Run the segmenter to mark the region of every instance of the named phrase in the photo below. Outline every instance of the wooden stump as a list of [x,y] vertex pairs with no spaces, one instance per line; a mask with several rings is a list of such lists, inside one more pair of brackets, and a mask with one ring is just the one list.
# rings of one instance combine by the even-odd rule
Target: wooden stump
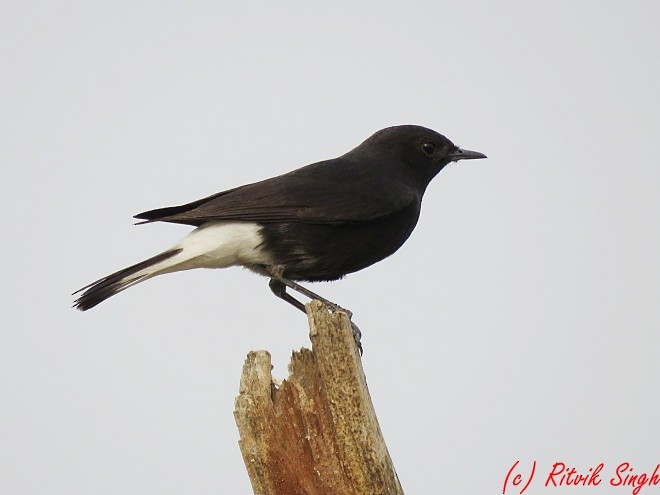
[[271,358],[267,351],[250,352],[244,364],[239,393],[235,405],[235,416],[240,434],[239,444],[255,495],[312,495],[347,494],[356,495],[403,494],[400,484],[381,433],[367,387],[359,353],[354,342],[348,317],[344,312],[330,312],[321,302],[313,301],[306,306],[313,350],[304,349],[293,353],[289,368],[290,376],[278,387],[271,376]]

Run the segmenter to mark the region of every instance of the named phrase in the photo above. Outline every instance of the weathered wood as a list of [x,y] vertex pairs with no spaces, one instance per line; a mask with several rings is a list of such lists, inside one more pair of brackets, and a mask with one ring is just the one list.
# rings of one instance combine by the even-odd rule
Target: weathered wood
[[278,387],[272,379],[270,354],[266,351],[250,352],[244,365],[239,394],[236,400],[235,415],[240,434],[239,445],[256,495],[358,495],[403,494],[401,487],[381,433],[367,387],[359,353],[354,342],[348,317],[344,312],[331,312],[317,300],[306,305],[313,351],[306,349],[293,353],[288,378]]

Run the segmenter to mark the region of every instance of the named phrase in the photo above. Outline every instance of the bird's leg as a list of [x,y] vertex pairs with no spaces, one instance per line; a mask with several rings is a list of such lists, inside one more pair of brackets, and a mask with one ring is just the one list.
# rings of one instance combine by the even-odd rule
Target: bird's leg
[[350,322],[355,342],[362,356],[363,351],[361,343],[361,332],[355,323],[351,322],[352,312],[347,310],[292,281],[281,277],[271,277],[269,283],[269,287],[275,295],[301,311],[306,312],[304,304],[299,301],[289,294],[285,289],[288,287],[312,299],[319,300],[334,311],[342,311],[347,314]]
[[269,287],[274,294],[279,298],[287,302],[296,308],[306,313],[304,304],[302,303],[286,292],[286,285],[277,279],[271,278],[269,282]]
[[[277,282],[282,288],[286,295],[286,287],[287,287],[309,298],[318,300],[328,306],[332,310],[340,310],[346,312],[350,318],[353,314],[348,310],[347,310],[304,287],[286,278],[276,277],[278,278],[271,278],[270,286],[272,291],[276,291],[273,288],[273,281]],[[301,310],[305,311],[303,305]],[[277,294],[278,297],[282,297]],[[287,300],[287,302],[293,303]],[[297,300],[298,304],[300,304]]]

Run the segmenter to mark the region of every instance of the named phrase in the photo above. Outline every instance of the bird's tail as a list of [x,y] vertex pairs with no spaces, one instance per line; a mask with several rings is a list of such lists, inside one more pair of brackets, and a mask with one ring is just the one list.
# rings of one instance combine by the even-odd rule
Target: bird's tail
[[196,268],[223,268],[236,265],[250,266],[272,264],[270,257],[263,247],[264,243],[260,225],[244,222],[211,222],[194,230],[171,249],[146,260],[107,276],[81,289],[74,294],[81,293],[73,307],[85,311],[95,306],[110,297],[134,285],[157,275]]
[[85,311],[97,305],[106,299],[138,283],[159,274],[171,271],[182,261],[176,258],[184,249],[179,247],[159,254],[153,257],[104,277],[78,290],[73,295],[83,292],[74,302],[73,308]]

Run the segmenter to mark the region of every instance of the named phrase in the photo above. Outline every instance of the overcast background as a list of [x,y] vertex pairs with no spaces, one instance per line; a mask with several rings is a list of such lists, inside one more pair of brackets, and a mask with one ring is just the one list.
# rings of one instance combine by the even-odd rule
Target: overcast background
[[160,252],[187,234],[189,227],[161,224],[133,227],[133,213],[178,204],[345,153],[380,128],[409,122],[431,127],[466,148],[485,152],[489,159],[447,166],[427,190],[420,221],[410,240],[390,259],[336,283],[312,285],[313,289],[351,309],[364,334],[364,367],[380,424],[406,493],[500,493],[508,469],[519,459],[523,475],[536,459],[538,474],[527,493],[556,493],[542,484],[554,461],[585,470],[605,462],[600,488],[573,488],[574,493],[630,493],[630,489],[605,486],[618,463],[629,460],[636,473],[652,471],[660,460],[660,268],[659,261],[660,5],[657,1],[447,2],[333,2],[325,7],[304,2],[5,2],[1,4],[0,171],[2,230],[0,369],[0,491],[4,494],[178,494],[251,493],[232,412],[243,360],[250,349],[271,351],[277,377],[284,378],[290,351],[309,344],[305,317],[271,295],[266,280],[240,269],[181,273],[150,280],[85,313],[70,309],[73,291],[106,274]]

